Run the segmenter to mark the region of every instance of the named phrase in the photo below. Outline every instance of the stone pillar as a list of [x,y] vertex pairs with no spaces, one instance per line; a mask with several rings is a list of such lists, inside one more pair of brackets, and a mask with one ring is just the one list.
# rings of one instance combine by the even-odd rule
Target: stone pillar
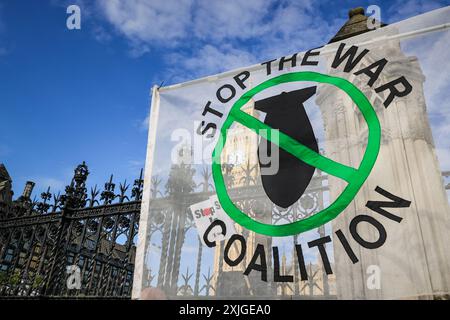
[[[413,92],[406,97],[395,99],[387,109],[383,106],[384,97],[378,95],[364,84],[368,78],[351,76],[349,80],[358,86],[367,96],[376,110],[382,129],[382,143],[378,158],[371,174],[353,201],[332,223],[332,230],[342,229],[359,259],[358,263],[352,264],[335,234],[333,239],[337,293],[339,298],[354,299],[428,298],[432,296],[450,292],[450,252],[449,248],[450,210],[435,149],[427,113],[423,90],[424,77],[416,58],[406,56],[402,53],[398,42],[389,42],[378,48],[373,48],[356,69],[386,56],[389,62],[378,81],[385,83],[404,75],[413,86]],[[324,122],[326,155],[334,160],[357,168],[363,156],[367,139],[367,127],[358,109],[344,92],[327,85],[318,87],[317,105],[320,107]],[[387,240],[382,247],[372,250],[363,248],[353,240],[348,228],[353,217],[360,214],[370,214],[383,224],[387,233]],[[392,213],[404,218],[399,224],[366,208],[365,204],[370,200],[390,201],[374,191],[377,186],[411,202],[410,208],[388,209]],[[367,268],[371,265],[377,265],[381,271],[381,289],[371,290],[367,286]],[[378,230],[366,223],[361,223],[358,227],[359,234],[368,241],[375,241],[378,237]],[[330,197],[332,201],[340,194],[346,185],[344,181],[330,177]],[[330,69],[330,74],[348,79],[348,75]]]

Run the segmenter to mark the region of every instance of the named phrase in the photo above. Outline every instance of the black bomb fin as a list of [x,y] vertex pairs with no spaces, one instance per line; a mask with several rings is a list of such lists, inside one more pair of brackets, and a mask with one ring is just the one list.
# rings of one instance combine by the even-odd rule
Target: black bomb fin
[[[299,199],[306,189],[312,178],[315,168],[305,163],[273,143],[269,143],[261,136],[258,148],[258,155],[263,187],[267,195],[271,201],[282,208],[286,208],[292,205]],[[318,147],[316,138],[312,127],[304,107],[303,103],[316,93],[316,86],[288,92],[284,92],[279,95],[260,100],[255,102],[255,109],[266,113],[264,123],[274,129],[277,129],[311,149],[318,152]],[[260,155],[270,156],[275,149],[279,149],[279,164],[278,171],[274,173],[268,169],[273,163],[265,164],[260,160]]]

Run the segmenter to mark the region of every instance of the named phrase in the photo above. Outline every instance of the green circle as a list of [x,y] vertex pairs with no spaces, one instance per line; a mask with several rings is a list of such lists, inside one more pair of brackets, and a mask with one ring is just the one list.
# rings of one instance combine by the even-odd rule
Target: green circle
[[[219,200],[226,213],[237,223],[244,227],[257,233],[272,236],[288,236],[298,234],[318,227],[330,221],[339,215],[352,201],[369,175],[376,161],[380,149],[381,129],[375,110],[362,92],[348,80],[315,72],[294,72],[275,77],[264,82],[243,94],[232,107],[221,129],[219,139],[212,153],[213,162],[212,167],[213,178]],[[292,145],[296,141],[280,132],[281,137],[279,147],[285,149],[289,147],[293,155],[310,164],[320,163],[331,170],[326,170],[334,173],[332,175],[343,177],[349,183],[342,193],[331,205],[312,216],[305,219],[282,225],[265,224],[254,220],[235,206],[229,197],[225,186],[221,168],[221,154],[226,141],[227,131],[235,121],[245,125],[250,122],[253,127],[247,126],[260,135],[256,128],[268,127],[249,115],[244,115],[240,108],[246,104],[256,94],[266,89],[279,84],[297,81],[307,81],[331,84],[346,92],[357,106],[362,114],[368,126],[368,141],[365,153],[358,169],[343,166],[332,161],[297,143],[294,147],[301,149],[302,158],[294,154]],[[268,135],[266,139],[271,140]]]

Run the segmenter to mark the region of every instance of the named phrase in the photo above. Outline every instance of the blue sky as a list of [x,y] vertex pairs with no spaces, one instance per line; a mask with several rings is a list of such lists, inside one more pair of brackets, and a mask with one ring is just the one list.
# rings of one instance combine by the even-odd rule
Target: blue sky
[[[357,6],[380,5],[382,21],[389,23],[450,4],[450,1],[340,1],[335,3],[324,1],[266,1],[259,0],[235,1],[154,0],[38,1],[0,0],[0,162],[5,163],[12,177],[16,197],[20,194],[26,179],[37,182],[35,195],[50,185],[54,191],[63,188],[69,181],[75,166],[85,159],[90,169],[89,185],[97,183],[101,185],[113,172],[117,181],[133,179],[144,165],[147,139],[147,122],[150,98],[149,93],[152,85],[174,83],[262,61],[325,44],[346,20],[348,9]],[[81,6],[81,30],[67,30],[66,25],[66,7],[72,3]]]

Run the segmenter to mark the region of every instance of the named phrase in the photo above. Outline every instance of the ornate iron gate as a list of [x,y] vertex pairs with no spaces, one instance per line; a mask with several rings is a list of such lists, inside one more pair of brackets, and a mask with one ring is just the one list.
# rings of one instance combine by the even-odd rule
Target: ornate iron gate
[[129,195],[130,185],[125,182],[120,184],[118,194],[112,178],[104,185],[104,190],[100,191],[97,187],[91,188],[89,195],[86,186],[88,166],[84,162],[76,168],[70,185],[66,187],[65,194],[52,195],[49,190],[41,194],[41,201],[31,201],[30,196],[35,183],[28,182],[23,195],[14,201],[3,201],[0,205],[0,296],[95,296],[130,297],[131,292],[137,234],[143,185],[142,170],[139,178],[135,180]]

